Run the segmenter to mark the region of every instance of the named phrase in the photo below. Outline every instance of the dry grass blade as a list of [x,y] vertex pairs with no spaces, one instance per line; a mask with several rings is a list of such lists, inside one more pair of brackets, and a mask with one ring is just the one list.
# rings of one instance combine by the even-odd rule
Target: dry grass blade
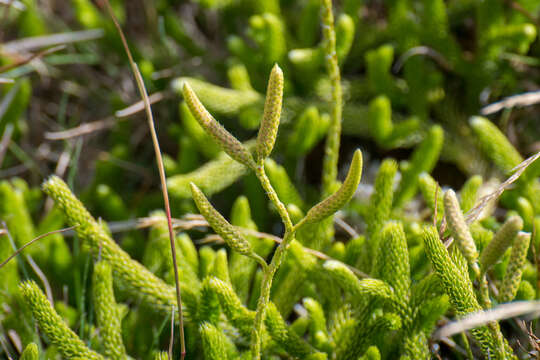
[[511,170],[516,172],[511,176],[504,182],[493,192],[487,195],[480,198],[475,206],[471,210],[467,212],[466,217],[466,222],[470,224],[477,219],[477,218],[481,213],[483,209],[487,206],[489,202],[496,199],[513,183],[520,177],[530,164],[531,164],[540,157],[540,152],[539,152],[525,160],[513,169]]
[[536,104],[540,102],[540,91],[532,91],[507,97],[497,102],[488,105],[484,107],[480,111],[482,115],[489,115],[497,112],[503,109],[516,107],[517,106],[528,106]]
[[101,38],[104,34],[103,29],[91,29],[93,30],[88,30],[72,32],[67,32],[42,36],[25,38],[9,42],[2,45],[1,50],[4,53],[23,53],[47,47],[66,44],[93,40]]
[[338,226],[344,231],[352,238],[355,238],[359,236],[359,235],[354,228],[342,219],[336,216],[334,219],[334,223]]
[[[144,100],[141,100],[115,113],[115,117],[109,116],[103,119],[82,124],[76,127],[66,130],[54,132],[46,132],[44,136],[46,140],[64,140],[82,136],[112,127],[119,122],[124,120],[128,117],[145,109]],[[168,94],[163,92],[158,92],[149,96],[150,105],[156,103],[166,98]]]
[[0,264],[0,268],[1,268],[26,248],[35,242],[48,236],[51,235],[72,230],[78,226],[73,226],[67,228],[51,231],[43,234],[33,239],[18,249],[16,251]]
[[[253,236],[257,238],[263,238],[269,239],[273,241],[278,244],[281,244],[282,239],[278,237],[271,234],[256,231],[238,227],[239,230],[247,235]],[[342,262],[324,253],[307,247],[303,247],[304,251],[322,260],[328,261],[329,260],[337,261],[341,263]],[[200,245],[212,243],[224,243],[224,240],[220,236],[216,234],[206,236],[197,242]],[[370,276],[365,273],[350,265],[343,263],[343,264],[356,275],[361,278],[367,278]],[[208,227],[208,224],[204,225]]]
[[438,52],[430,47],[424,46],[417,46],[406,51],[396,62],[392,69],[393,73],[398,73],[401,69],[407,60],[412,57],[418,55],[424,55],[429,57],[433,59],[440,67],[446,71],[451,71],[452,67],[450,63]]
[[[117,118],[124,118],[130,116],[143,110],[145,106],[143,101],[139,101],[126,108],[119,110],[114,113]],[[156,92],[156,93],[149,95],[148,99],[150,104],[152,105],[164,99],[171,94],[164,92]]]
[[484,325],[492,321],[498,321],[524,315],[531,314],[534,316],[540,315],[540,301],[520,301],[522,302],[517,302],[502,304],[491,309],[473,313],[457,321],[448,324],[438,329],[433,335],[433,340],[438,340]]
[[81,136],[112,127],[118,121],[113,117],[107,117],[107,118],[99,120],[92,122],[82,124],[74,128],[66,130],[55,132],[47,132],[43,135],[46,140],[64,140]]
[[144,102],[148,123],[151,134],[153,144],[161,183],[165,209],[166,213],[173,264],[175,280],[175,285],[177,298],[177,302],[180,324],[180,330],[181,352],[180,358],[183,360],[186,354],[183,323],[183,316],[181,302],[181,296],[179,282],[179,278],[176,255],[175,243],[167,188],[166,179],[159,143],[155,129],[155,125],[148,95],[140,72],[133,58],[124,34],[116,18],[108,0],[103,0],[108,12],[113,21],[116,28],[120,36],[127,55],[141,96]]
[[45,56],[63,49],[65,49],[65,45],[60,45],[54,47],[43,50],[29,56],[24,59],[21,59],[10,64],[5,65],[1,67],[0,68],[0,73],[2,73],[12,69],[26,64],[37,58],[40,58]]

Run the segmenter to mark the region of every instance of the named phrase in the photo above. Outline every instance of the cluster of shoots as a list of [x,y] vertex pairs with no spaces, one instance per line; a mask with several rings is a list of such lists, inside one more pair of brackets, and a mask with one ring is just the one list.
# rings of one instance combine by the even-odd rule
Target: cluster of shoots
[[275,143],[281,116],[284,80],[282,71],[276,63],[272,69],[269,79],[263,116],[257,138],[255,155],[251,153],[244,145],[226,130],[205,108],[187,82],[183,86],[183,96],[192,114],[203,128],[207,131],[231,158],[244,165],[256,174],[270,201],[276,208],[283,223],[285,230],[283,237],[269,264],[254,252],[250,243],[237,228],[228,222],[211,204],[200,189],[195,184],[191,183],[192,196],[200,212],[212,228],[225,242],[232,250],[252,258],[259,263],[263,271],[263,279],[255,317],[251,343],[252,355],[255,360],[260,358],[263,321],[268,306],[273,277],[280,266],[284,255],[294,238],[297,231],[307,224],[320,222],[333,214],[345,205],[353,196],[359,184],[362,170],[362,156],[360,150],[356,150],[346,178],[340,188],[333,194],[311,208],[303,218],[295,224],[292,223],[290,214],[272,186],[265,171],[264,163],[270,155]]
[[[68,359],[122,360],[143,353],[157,360],[172,359],[175,338],[180,337],[180,356],[203,354],[205,359],[287,358],[313,360],[426,359],[436,354],[435,341],[453,336],[463,356],[472,359],[478,354],[489,360],[518,359],[518,349],[513,338],[504,335],[498,319],[491,318],[453,332],[446,325],[434,331],[444,316],[460,318],[482,316],[504,303],[538,298],[538,269],[528,260],[540,246],[540,189],[538,165],[530,166],[502,132],[487,118],[475,116],[452,127],[437,122],[437,103],[475,109],[480,90],[489,89],[496,74],[507,74],[509,55],[519,64],[536,38],[536,27],[520,17],[508,17],[503,6],[489,0],[475,4],[475,25],[477,45],[474,61],[453,35],[455,23],[471,2],[424,1],[420,6],[398,2],[383,2],[388,15],[383,31],[380,22],[360,24],[361,0],[342,0],[343,13],[335,21],[331,0],[303,0],[302,15],[296,20],[297,6],[278,1],[197,0],[198,5],[233,19],[247,3],[257,13],[250,18],[246,41],[234,34],[228,36],[230,90],[188,76],[174,80],[171,87],[183,96],[181,158],[159,167],[166,205],[167,191],[191,212],[193,200],[200,215],[187,214],[185,231],[208,226],[217,234],[206,237],[221,240],[229,250],[196,245],[185,232],[175,237],[170,211],[151,213],[149,238],[140,263],[114,240],[106,223],[94,218],[61,178],[52,175],[43,185],[43,192],[57,204],[40,225],[33,226],[27,186],[21,179],[0,182],[0,212],[6,236],[0,237],[0,328],[18,336],[20,359],[38,360],[42,346],[33,319],[52,353]],[[354,197],[362,175],[362,151],[355,150],[343,183],[337,181],[341,133],[352,136],[371,137],[380,148],[388,150],[418,144],[408,161],[381,160],[369,200],[355,198],[351,213],[365,223],[363,235],[349,225],[349,241],[336,241],[333,216]],[[257,203],[276,211],[282,224],[280,236],[258,232],[246,195],[238,197],[228,218],[220,213],[208,199],[247,174],[264,198]],[[477,157],[490,161],[507,180],[486,200],[478,194],[487,187],[480,175],[471,176],[459,191],[442,188],[430,174],[444,149],[446,157],[468,174],[476,174]],[[90,317],[82,295],[76,310],[57,300],[38,266],[64,282],[73,267],[80,271],[79,258],[85,258],[85,271],[92,267]],[[287,166],[310,153],[325,136],[321,190],[312,207],[289,178]],[[156,12],[165,32],[192,54],[201,57],[213,55],[196,45],[164,2]],[[102,207],[120,219],[128,216],[128,207],[113,189],[114,178],[106,170],[107,178],[97,179],[95,192]],[[6,92],[6,109],[0,118],[5,123],[17,122],[32,93],[26,77]],[[91,0],[74,1],[75,18],[86,28],[105,27],[108,38],[113,33]],[[95,260],[71,249],[59,233],[34,244],[33,235],[59,227],[65,221]],[[241,143],[216,118],[236,118],[245,131],[258,130],[256,139]],[[40,27],[34,1],[28,0],[20,28]],[[155,346],[170,320],[171,328],[169,352],[155,352]],[[147,308],[165,318],[161,331],[148,330]],[[342,80],[340,66],[347,60],[353,72],[361,68],[366,77]],[[411,214],[409,206],[419,190],[429,211]],[[466,80],[466,101],[448,91],[457,79]],[[281,123],[287,139],[278,146],[284,166],[272,159]],[[489,201],[499,197],[507,213],[494,213]],[[286,85],[309,92],[309,100],[300,92],[283,98]],[[150,333],[156,337],[141,352],[136,343]],[[183,161],[199,154],[211,160],[194,170],[199,160]],[[74,330],[76,322],[68,311],[80,312],[79,335]],[[141,91],[145,93],[143,79],[130,56]],[[32,278],[27,262],[43,283],[45,291]],[[391,111],[407,109],[407,119]],[[322,23],[321,40],[317,42],[319,16]],[[479,112],[488,115],[495,111],[490,105]],[[292,26],[283,7],[294,13]],[[75,280],[75,286],[84,294],[87,288]],[[166,167],[177,170],[165,180]],[[278,62],[291,77],[287,83]],[[130,311],[128,305],[138,305],[142,311]],[[265,96],[261,93],[270,67]],[[377,37],[364,39],[364,33],[377,33]],[[174,333],[174,323],[180,324],[180,335]],[[152,137],[157,145],[157,136],[151,123]],[[145,70],[145,83],[153,77]]]

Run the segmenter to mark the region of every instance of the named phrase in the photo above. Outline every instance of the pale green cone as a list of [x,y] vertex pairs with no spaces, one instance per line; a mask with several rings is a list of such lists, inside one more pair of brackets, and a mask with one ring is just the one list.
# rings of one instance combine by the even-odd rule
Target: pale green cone
[[283,95],[283,85],[284,81],[283,77],[283,73],[280,67],[276,63],[271,72],[269,80],[264,108],[263,117],[260,127],[257,139],[257,160],[262,161],[270,155],[274,146],[280,121]]
[[499,299],[500,302],[508,302],[514,299],[518,290],[527,254],[529,247],[531,237],[531,233],[520,232],[515,239],[513,245],[509,263],[501,285]]
[[200,212],[215,232],[220,235],[227,245],[232,249],[244,255],[251,256],[254,254],[252,248],[251,243],[232,225],[212,206],[208,200],[195,184],[191,183],[192,196]]
[[341,187],[334,193],[309,210],[305,217],[302,221],[306,223],[315,223],[320,221],[333,214],[347,203],[353,196],[359,184],[362,172],[362,155],[359,149],[355,151],[355,153],[346,178]]
[[481,117],[475,116],[470,119],[469,122],[472,128],[481,148],[486,156],[494,162],[496,166],[506,173],[508,173],[516,166],[524,160],[521,156],[503,133],[492,123],[488,119]]
[[188,83],[185,82],[182,91],[184,99],[192,114],[200,124],[224,150],[230,157],[250,168],[254,168],[256,166],[252,156],[246,147],[224,128],[205,108],[199,100],[197,96]]
[[519,216],[513,216],[506,220],[505,222],[482,252],[479,260],[483,272],[485,272],[503,256],[506,250],[510,247],[516,236],[523,226],[523,222]]
[[470,265],[474,267],[478,256],[478,252],[474,241],[465,220],[456,195],[453,190],[450,189],[445,192],[444,197],[445,215],[448,225],[460,250]]

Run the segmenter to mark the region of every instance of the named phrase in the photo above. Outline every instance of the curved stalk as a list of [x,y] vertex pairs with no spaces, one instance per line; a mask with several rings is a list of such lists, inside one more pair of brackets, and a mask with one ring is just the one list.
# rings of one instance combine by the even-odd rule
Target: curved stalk
[[285,233],[282,241],[276,250],[271,262],[267,267],[263,267],[263,278],[261,284],[261,293],[258,301],[257,306],[251,343],[251,348],[252,358],[258,360],[261,358],[261,343],[262,327],[265,314],[265,310],[269,302],[270,294],[273,278],[283,259],[285,253],[294,237],[297,227],[293,226],[292,222],[284,204],[280,201],[265,172],[262,160],[258,162],[255,172],[271,202],[275,205],[280,216],[285,226]]

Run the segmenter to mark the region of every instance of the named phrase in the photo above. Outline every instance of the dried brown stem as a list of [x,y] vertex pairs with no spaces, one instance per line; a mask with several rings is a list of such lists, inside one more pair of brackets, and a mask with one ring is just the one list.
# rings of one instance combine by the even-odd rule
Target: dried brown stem
[[37,241],[50,235],[67,231],[71,230],[77,227],[78,226],[73,226],[71,227],[65,228],[48,232],[38,236],[22,246],[18,249],[16,251],[0,264],[0,268],[1,268],[6,264],[13,258],[16,256],[27,247]]
[[159,143],[155,129],[155,125],[147,92],[140,72],[132,56],[124,34],[116,18],[108,0],[104,0],[108,12],[111,17],[120,36],[134,74],[140,94],[144,101],[148,124],[150,130],[156,158],[162,189],[164,204],[167,220],[172,258],[173,262],[178,311],[180,324],[179,323],[180,331],[181,352],[180,359],[184,360],[186,353],[184,334],[183,313],[181,303],[181,297],[175,245],[171,214],[165,174]]

